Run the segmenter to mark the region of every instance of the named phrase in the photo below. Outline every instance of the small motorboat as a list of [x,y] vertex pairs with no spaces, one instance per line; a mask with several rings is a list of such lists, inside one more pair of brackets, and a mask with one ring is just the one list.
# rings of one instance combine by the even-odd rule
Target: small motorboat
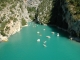
[[48,47],[44,44],[43,45],[44,47]]
[[57,36],[59,36],[59,33],[57,33]]
[[47,41],[44,41],[45,44]]
[[50,32],[53,34],[54,34],[54,32]]
[[36,32],[39,34],[41,32]]
[[46,36],[48,38],[52,38],[50,36]]
[[42,36],[41,33],[40,36]]
[[42,29],[45,30],[47,29]]
[[37,39],[37,42],[40,42],[40,39]]
[[74,39],[72,38],[71,36],[70,40]]

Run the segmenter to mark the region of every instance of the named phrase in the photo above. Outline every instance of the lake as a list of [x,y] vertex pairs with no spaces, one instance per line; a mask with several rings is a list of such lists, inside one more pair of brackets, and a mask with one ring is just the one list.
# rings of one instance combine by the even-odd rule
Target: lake
[[[80,60],[80,43],[73,41],[68,38],[67,37],[66,33],[63,33],[65,32],[59,30],[59,29],[49,27],[49,26],[42,25],[36,24],[32,22],[30,22],[28,27],[23,27],[20,32],[18,32],[10,37],[8,41],[6,42],[1,42],[0,45],[0,60]],[[59,36],[57,36],[57,33],[59,33]],[[45,36],[49,36],[51,38],[49,38]],[[53,31],[54,33],[54,34],[52,33]],[[36,40],[41,40],[39,41]],[[44,46],[45,45],[47,46]]]

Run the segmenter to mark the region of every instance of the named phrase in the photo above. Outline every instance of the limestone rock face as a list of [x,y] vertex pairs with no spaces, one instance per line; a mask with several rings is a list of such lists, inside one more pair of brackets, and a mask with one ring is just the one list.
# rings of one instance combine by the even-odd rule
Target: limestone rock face
[[40,0],[27,0],[27,6],[30,7],[38,7],[39,3],[40,5]]
[[38,8],[41,2],[41,0],[27,0],[27,8],[29,15],[30,19],[33,20],[35,19],[35,16]]
[[[70,27],[68,25],[71,24],[72,18],[72,17],[68,9],[67,4],[65,0],[57,0],[54,5],[54,8],[52,10],[51,16],[52,15],[50,19],[50,24],[53,24],[65,29],[68,29]],[[68,22],[68,23],[67,24],[67,22]],[[70,25],[70,26],[71,26],[72,25]]]
[[[80,13],[77,10],[72,10],[73,8],[72,8],[73,5],[75,7],[74,5],[70,4],[70,2],[68,2],[66,0],[57,0],[55,1],[54,8],[52,9],[52,13],[51,14],[52,15],[50,19],[50,24],[52,24],[67,30],[70,33],[70,35],[75,37],[80,37],[80,21],[79,21],[79,18],[80,18],[79,15],[78,14]],[[75,15],[73,13],[78,12],[78,14]],[[76,6],[77,8],[80,8],[78,6]],[[78,2],[76,2],[78,4]],[[79,16],[77,17],[77,16]],[[70,7],[71,7],[71,8]],[[72,8],[72,9],[71,8]],[[75,8],[74,8],[75,9]],[[73,11],[73,12],[72,12]],[[76,18],[75,18],[76,17]]]
[[[5,2],[7,1],[0,2],[0,4],[1,2],[0,7],[2,7],[2,9],[0,11],[0,31],[1,37],[0,35],[0,40],[2,40],[5,36],[8,37],[11,35],[15,34],[16,32],[20,31],[20,30],[22,26],[22,24],[24,24],[22,21],[26,21],[25,22],[26,25],[28,21],[29,23],[30,20],[29,15],[27,9],[27,1],[25,0],[15,0],[17,1],[11,0],[13,1],[8,2],[10,1]],[[6,4],[6,5],[5,6],[5,4]],[[3,7],[4,7],[5,8],[3,8]],[[3,37],[3,38],[2,39],[2,37]]]
[[43,24],[45,24],[49,23],[51,15],[51,11],[54,6],[52,6],[53,0],[42,0],[38,7],[37,12],[35,17],[35,21],[36,19],[39,23]]
[[14,34],[19,31],[20,31],[20,30],[22,26],[23,25],[27,24],[27,22],[35,20],[33,21],[37,21],[42,24],[50,24],[55,25],[66,30],[70,33],[70,35],[78,37],[80,37],[80,20],[79,22],[80,18],[80,0],[5,0],[5,1],[3,0],[1,1],[0,2],[0,41],[4,36],[8,37],[13,34]]
[[44,24],[47,23],[58,26],[59,27],[63,29],[64,29],[69,32],[70,35],[76,37],[80,37],[80,22],[79,24],[80,16],[80,1],[78,0],[43,0],[38,7],[36,16],[36,20],[40,23]]
[[[9,37],[11,35],[15,34],[15,33],[20,31],[21,27],[21,22],[19,21],[15,21],[17,22],[10,21],[10,23],[6,25],[6,27],[4,29],[4,33]],[[9,29],[6,28],[9,27]]]

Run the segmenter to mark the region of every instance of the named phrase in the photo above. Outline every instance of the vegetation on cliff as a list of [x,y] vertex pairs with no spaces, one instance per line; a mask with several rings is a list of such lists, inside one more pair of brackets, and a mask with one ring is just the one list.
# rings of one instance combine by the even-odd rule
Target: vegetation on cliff
[[51,16],[50,13],[51,15],[51,11],[54,6],[52,6],[53,0],[45,0],[47,1],[43,0],[39,6],[38,7],[38,14],[39,22],[43,24],[48,23],[49,23],[49,20]]
[[80,18],[80,0],[65,0],[67,1],[69,5],[68,4],[69,10],[70,10],[72,15],[74,16],[72,17],[76,20],[79,20]]
[[47,1],[49,0],[45,1],[47,0],[42,0],[42,1],[38,8],[38,15],[37,13],[38,16],[37,17],[39,21],[39,22],[45,24],[43,23],[48,23],[59,26],[60,27],[67,30],[68,31],[71,31],[69,33],[71,34],[69,35],[80,37],[80,26],[79,28],[80,24],[80,1],[78,0],[51,0]]
[[27,22],[26,22],[24,18],[22,18],[21,22],[22,26],[26,25]]
[[[17,27],[15,26],[20,27],[26,24],[26,23],[29,19],[30,18],[31,20],[35,20],[39,22],[39,23],[46,24],[50,23],[51,24],[56,25],[67,30],[68,31],[70,31],[70,34],[74,36],[80,37],[80,0],[0,0],[0,31],[1,35],[6,36],[6,35],[11,33],[11,32],[10,30],[15,27]],[[18,22],[20,24],[17,26]],[[15,28],[17,29],[19,28]],[[14,30],[16,31],[18,30]],[[14,34],[13,32],[12,34]]]
[[[29,17],[28,16],[26,4],[26,1],[24,0],[0,0],[0,34],[4,36],[9,36],[13,34],[18,31],[21,27],[22,26],[26,24]],[[12,31],[11,32],[11,30],[12,30]]]
[[30,20],[34,20],[36,11],[36,7],[27,7],[27,8],[29,15],[30,18],[32,19]]

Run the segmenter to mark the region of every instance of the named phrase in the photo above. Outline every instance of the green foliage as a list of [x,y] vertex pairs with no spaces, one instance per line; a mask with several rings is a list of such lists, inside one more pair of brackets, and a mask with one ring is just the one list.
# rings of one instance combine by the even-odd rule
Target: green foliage
[[10,20],[13,20],[15,18],[11,17],[10,16]]
[[6,36],[6,33],[5,35],[4,30],[1,30],[1,35]]
[[16,22],[17,20],[17,18],[14,18],[13,22]]
[[1,35],[6,36],[5,32],[4,34],[4,29],[6,25],[8,22],[6,21],[4,22],[2,22],[1,25],[0,29],[1,33]]
[[14,14],[14,12],[11,8],[10,12],[13,14]]
[[5,28],[6,31],[10,29],[10,27],[6,26],[6,30]]
[[0,0],[0,3],[9,2],[9,3],[13,0]]
[[3,7],[0,6],[0,11],[2,11]]
[[14,1],[12,0],[13,1],[9,0],[0,0],[0,11],[2,11],[7,5],[8,2],[9,4]]
[[22,2],[22,0],[0,0],[0,3],[6,3],[4,2],[10,3],[15,1],[18,2],[18,1]]
[[1,23],[2,23],[1,19],[0,22]]
[[6,3],[1,3],[0,6],[0,11],[1,11],[6,7]]
[[3,7],[6,7],[6,3],[4,3],[0,5]]
[[12,21],[15,22],[17,21],[17,18],[13,17],[10,17],[10,20],[14,20]]
[[2,18],[1,16],[1,21],[4,21],[5,17],[5,14]]
[[8,22],[6,21],[4,22],[2,22],[1,25],[1,30],[3,30]]
[[[69,1],[69,9],[72,9],[70,10],[72,14],[76,20],[80,19],[80,0],[68,0]],[[66,0],[67,1],[67,0]],[[72,6],[73,6],[73,7]]]
[[21,21],[22,26],[26,25],[26,22],[24,18],[22,18]]
[[69,0],[69,4],[70,3],[76,6],[80,6],[80,0]]
[[23,8],[21,3],[20,6],[20,7],[23,13]]
[[48,23],[51,16],[50,17],[51,12],[53,5],[52,7],[53,0],[42,0],[42,1],[38,8],[38,13],[37,11],[39,18],[40,21],[38,22],[45,24],[43,23]]
[[27,7],[28,12],[30,15],[29,16],[31,19],[32,21],[35,17],[36,9],[36,7]]
[[31,19],[32,21],[34,18],[34,16],[30,15],[29,16]]
[[22,10],[22,5],[20,3],[20,7]]
[[36,12],[36,8],[34,7],[27,7],[27,9],[29,13],[32,12]]
[[10,9],[15,8],[16,4],[13,4],[10,8]]

